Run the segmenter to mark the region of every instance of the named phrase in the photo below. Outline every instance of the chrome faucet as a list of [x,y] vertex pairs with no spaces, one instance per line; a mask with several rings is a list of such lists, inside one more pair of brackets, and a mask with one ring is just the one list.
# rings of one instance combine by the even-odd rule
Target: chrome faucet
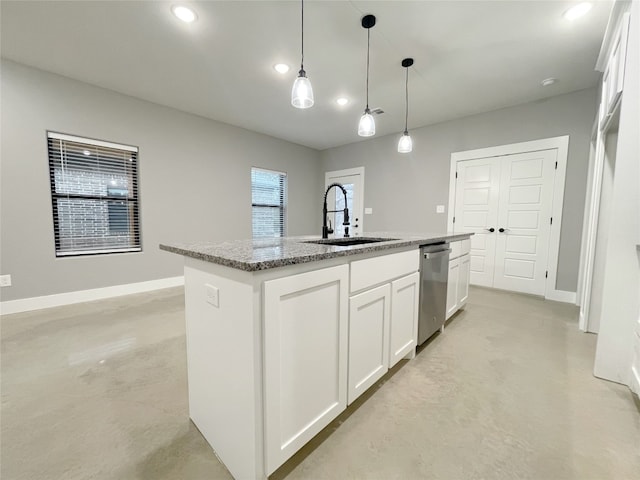
[[[329,233],[333,233],[333,229],[327,226],[327,214],[342,211],[344,214],[344,219],[343,224],[345,232],[344,237],[349,237],[349,224],[350,226],[349,217],[349,213],[347,203],[347,193],[345,188],[341,184],[337,183],[333,183],[328,186],[326,191],[324,195],[323,210],[323,215],[322,238],[327,239]],[[335,210],[327,211],[327,196],[332,187],[336,187],[341,189],[344,195],[345,207],[343,210]]]

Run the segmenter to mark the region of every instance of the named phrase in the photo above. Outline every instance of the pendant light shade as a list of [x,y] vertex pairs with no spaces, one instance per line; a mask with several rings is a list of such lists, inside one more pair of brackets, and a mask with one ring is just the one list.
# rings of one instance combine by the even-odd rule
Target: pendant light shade
[[410,136],[406,130],[403,135],[400,138],[398,144],[398,152],[401,153],[410,153],[412,150],[412,140]]
[[302,109],[311,107],[314,103],[314,99],[313,92],[310,80],[307,78],[304,70],[300,70],[299,75],[294,82],[292,90],[291,102],[294,107]]
[[366,15],[361,19],[361,24],[363,28],[367,29],[367,61],[366,84],[366,105],[364,113],[360,119],[358,129],[358,135],[364,137],[373,136],[375,133],[375,121],[370,111],[368,102],[369,98],[369,67],[370,45],[370,29],[376,24],[376,17],[373,15]]
[[412,58],[406,58],[402,60],[402,67],[406,68],[405,87],[405,128],[403,134],[400,138],[398,144],[398,153],[410,153],[412,150],[412,140],[408,132],[408,69],[412,66],[414,62]]
[[361,136],[366,137],[375,135],[375,121],[372,115],[367,107],[364,113],[361,117],[359,122],[358,131],[358,135]]
[[305,72],[303,64],[304,60],[304,0],[301,0],[301,66],[297,77],[292,88],[291,103],[294,107],[302,109],[313,107],[314,102],[314,97],[311,83]]

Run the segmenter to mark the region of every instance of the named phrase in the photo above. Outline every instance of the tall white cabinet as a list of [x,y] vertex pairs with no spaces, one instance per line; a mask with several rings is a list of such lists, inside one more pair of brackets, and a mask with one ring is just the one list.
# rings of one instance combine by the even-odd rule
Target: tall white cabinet
[[[600,320],[594,370],[596,376],[627,385],[636,393],[640,392],[640,248],[640,161],[640,48],[640,2],[617,1],[614,5],[596,68],[604,73],[600,106],[597,127],[598,131],[593,182],[590,186],[586,215],[588,219],[582,258],[583,294],[581,299],[582,323],[588,323],[593,311],[594,285],[599,285],[597,308]],[[600,245],[604,258],[601,269],[594,268],[595,254],[603,228],[606,235],[606,245]],[[602,169],[606,164],[605,160],[609,160],[610,174],[607,185],[603,185]],[[598,210],[604,208],[609,212],[605,222],[599,221]],[[601,191],[607,191],[606,199],[600,195]],[[599,204],[604,199],[606,205]]]

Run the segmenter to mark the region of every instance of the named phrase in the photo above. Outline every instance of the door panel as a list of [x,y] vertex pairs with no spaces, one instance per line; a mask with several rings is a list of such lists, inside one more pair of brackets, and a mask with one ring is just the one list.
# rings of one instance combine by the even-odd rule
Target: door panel
[[501,157],[501,173],[496,243],[494,287],[504,289],[539,295],[544,294],[552,202],[554,174],[557,149],[511,155]]
[[470,283],[485,286],[534,294],[543,295],[545,290],[548,247],[557,149],[547,150],[458,162],[455,198],[455,213],[454,232],[475,232],[471,239],[471,250],[469,259]]
[[[360,236],[363,231],[363,199],[364,171],[364,167],[330,172],[326,172],[325,177],[325,190],[331,183],[338,183],[342,185],[347,192],[347,206],[349,210],[350,220],[349,232],[350,236]],[[344,209],[344,194],[339,188],[333,188],[329,193],[327,197],[328,210],[340,210]],[[343,211],[328,214],[328,218],[334,230],[333,237],[344,237],[344,227],[343,222],[344,220]]]
[[471,251],[470,274],[471,284],[493,287],[495,247],[496,233],[490,233],[487,229],[492,227],[497,229],[500,173],[501,159],[493,157],[489,158],[459,162],[457,168],[457,174],[455,204],[455,215],[454,232],[475,232],[471,239]]

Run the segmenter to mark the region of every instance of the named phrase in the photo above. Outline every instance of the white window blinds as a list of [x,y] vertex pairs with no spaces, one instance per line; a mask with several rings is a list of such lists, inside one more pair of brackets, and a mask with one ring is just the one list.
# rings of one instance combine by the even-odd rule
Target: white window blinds
[[67,256],[141,251],[141,241],[138,199],[138,149],[134,147],[61,134],[48,132],[49,169],[51,186],[56,256]]
[[252,229],[254,238],[273,237],[281,237],[285,236],[286,207],[286,173],[267,170],[256,168],[252,168],[251,173],[252,195]]

